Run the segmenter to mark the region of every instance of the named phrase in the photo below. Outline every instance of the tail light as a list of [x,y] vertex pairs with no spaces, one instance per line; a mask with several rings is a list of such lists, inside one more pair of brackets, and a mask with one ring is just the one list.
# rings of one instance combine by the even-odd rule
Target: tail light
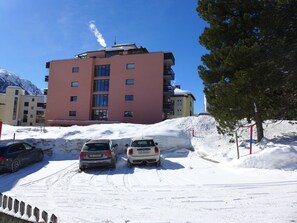
[[133,149],[129,149],[128,151],[128,155],[133,155]]
[[0,155],[0,161],[5,161],[7,159],[5,157],[1,157]]
[[154,149],[156,154],[160,153],[159,152],[159,148],[158,147],[154,147],[156,148]]
[[112,156],[112,152],[110,151],[105,153],[104,152],[104,156],[108,156],[108,157]]
[[86,157],[86,153],[82,152],[80,154],[80,158],[85,158]]

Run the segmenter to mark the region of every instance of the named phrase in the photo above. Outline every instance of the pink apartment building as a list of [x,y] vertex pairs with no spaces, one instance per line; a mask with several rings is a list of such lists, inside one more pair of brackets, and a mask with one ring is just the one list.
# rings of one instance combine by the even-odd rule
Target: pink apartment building
[[171,80],[174,80],[174,72],[170,67],[176,63],[172,52],[148,52],[146,48],[141,47],[139,48],[134,44],[125,44],[123,45],[117,45],[96,51],[88,52],[77,55],[75,59],[59,60],[54,60],[46,63],[46,67],[49,68],[49,75],[45,77],[48,82],[46,120],[47,125],[85,125],[97,123],[116,122],[136,123],[147,124],[159,122],[167,118],[173,109],[170,99],[174,89],[171,85]]

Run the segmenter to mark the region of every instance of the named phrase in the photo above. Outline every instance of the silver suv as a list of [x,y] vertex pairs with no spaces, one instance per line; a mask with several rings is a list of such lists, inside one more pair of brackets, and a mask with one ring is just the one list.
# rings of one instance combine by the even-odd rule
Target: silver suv
[[80,153],[79,162],[79,166],[80,170],[83,170],[87,168],[94,167],[102,167],[107,166],[105,167],[115,168],[116,166],[117,156],[115,148],[118,144],[113,144],[111,140],[107,139],[102,139],[104,140],[92,140],[85,143],[82,148]]
[[127,144],[127,166],[130,167],[134,164],[141,164],[143,163],[147,164],[151,164],[152,163],[157,165],[158,167],[160,164],[160,149],[157,147],[158,143],[154,142],[155,141],[151,138],[134,138],[136,139],[132,139],[130,145]]

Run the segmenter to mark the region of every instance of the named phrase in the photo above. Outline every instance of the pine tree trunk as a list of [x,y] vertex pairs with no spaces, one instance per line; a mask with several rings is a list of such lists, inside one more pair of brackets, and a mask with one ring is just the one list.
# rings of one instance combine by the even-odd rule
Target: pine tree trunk
[[264,136],[263,124],[263,120],[262,120],[261,116],[258,111],[256,112],[255,113],[255,119],[257,131],[257,141],[260,142]]

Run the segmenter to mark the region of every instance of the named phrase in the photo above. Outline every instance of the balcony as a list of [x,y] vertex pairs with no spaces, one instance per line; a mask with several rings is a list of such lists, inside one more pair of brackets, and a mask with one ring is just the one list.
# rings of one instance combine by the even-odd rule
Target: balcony
[[169,95],[170,96],[174,95],[174,87],[170,85],[166,85],[164,86],[163,87],[163,94],[165,95]]
[[44,89],[44,95],[47,95],[48,93],[48,89]]
[[170,52],[166,53],[164,53],[164,63],[169,66],[176,64],[175,63],[175,59],[172,53]]
[[164,79],[169,80],[174,80],[175,79],[175,75],[174,71],[170,68],[169,69],[165,69],[164,74]]
[[50,62],[46,62],[46,68],[50,68]]
[[166,113],[171,113],[174,109],[174,103],[172,102],[164,102],[163,105],[163,112]]
[[49,79],[49,75],[46,75],[44,81],[47,82],[48,82]]

